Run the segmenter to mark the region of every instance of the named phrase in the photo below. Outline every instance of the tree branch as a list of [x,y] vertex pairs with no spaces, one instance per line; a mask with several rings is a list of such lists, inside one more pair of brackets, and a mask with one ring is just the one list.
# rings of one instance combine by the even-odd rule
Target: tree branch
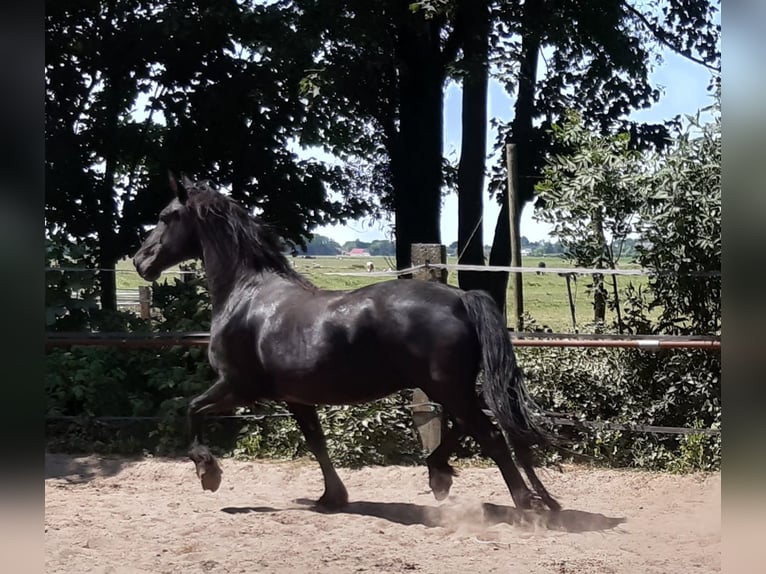
[[721,72],[721,66],[717,67],[709,64],[703,60],[694,56],[675,45],[669,40],[666,33],[657,27],[641,12],[626,2],[625,5],[627,9],[635,15],[654,36],[656,39],[676,53],[695,63],[699,64],[712,71],[719,73]]
[[454,61],[463,43],[463,15],[462,17],[463,6],[461,2],[457,8],[454,20],[454,25],[452,30],[445,41],[441,51],[441,55],[442,65],[445,66]]

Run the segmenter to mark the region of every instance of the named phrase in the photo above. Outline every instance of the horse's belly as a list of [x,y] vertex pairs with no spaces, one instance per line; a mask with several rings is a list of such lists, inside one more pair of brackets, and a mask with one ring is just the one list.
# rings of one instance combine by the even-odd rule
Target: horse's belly
[[273,388],[279,400],[289,401],[308,404],[318,404],[335,405],[364,403],[382,398],[406,387],[402,379],[391,373],[380,372],[376,373],[364,372],[350,373],[341,369],[325,373],[320,370],[310,373],[285,374],[284,376],[275,378]]

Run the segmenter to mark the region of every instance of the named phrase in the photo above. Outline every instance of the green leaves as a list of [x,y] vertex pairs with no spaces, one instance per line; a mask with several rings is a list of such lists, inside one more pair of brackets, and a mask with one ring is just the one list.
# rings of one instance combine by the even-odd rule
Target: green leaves
[[156,221],[156,214],[169,197],[166,174],[168,168],[211,179],[231,189],[233,195],[250,208],[260,207],[266,220],[275,224],[285,238],[300,244],[313,227],[373,212],[373,206],[357,172],[315,160],[301,160],[291,148],[317,125],[316,104],[305,99],[306,75],[320,41],[316,30],[297,26],[303,11],[296,1],[251,5],[233,2],[178,2],[174,0],[130,0],[126,2],[59,2],[46,15],[46,230],[73,248],[80,243],[88,243],[88,257],[100,267],[109,267],[138,247],[146,225]]
[[[569,258],[578,265],[591,267],[616,266],[623,246],[629,236],[637,236],[637,264],[658,273],[650,278],[649,309],[660,308],[656,331],[669,333],[716,334],[720,329],[720,278],[698,275],[707,272],[720,270],[721,242],[721,138],[720,109],[718,104],[709,110],[714,115],[710,123],[702,124],[699,115],[691,116],[685,131],[679,133],[662,152],[638,152],[630,148],[630,138],[625,134],[601,136],[584,126],[580,114],[569,112],[567,121],[551,129],[554,142],[566,151],[551,156],[543,171],[544,179],[535,187],[542,204],[535,216],[554,225],[554,234],[565,247]],[[648,326],[647,320],[638,318],[639,310],[628,310],[626,327],[632,330]],[[632,297],[629,305],[637,305],[637,299]]]
[[[640,350],[592,349],[586,353],[581,349],[518,349],[519,363],[524,366],[531,393],[542,409],[562,413],[571,413],[576,419],[690,428],[720,428],[721,421],[720,354],[707,351],[669,350],[652,353]],[[651,469],[684,472],[716,469],[720,467],[721,436],[693,435],[660,435],[615,431],[575,431],[570,427],[561,426],[555,431],[573,440],[572,450],[596,457],[596,463],[614,466],[631,466]]]
[[720,100],[716,101],[710,122],[702,125],[698,116],[692,116],[684,131],[678,134],[666,153],[653,159],[659,168],[654,172],[641,209],[638,229],[644,241],[639,250],[638,262],[644,267],[660,271],[672,269],[676,274],[661,274],[650,279],[650,285],[654,298],[653,304],[661,309],[658,328],[662,332],[682,334],[720,334],[721,320],[720,277],[706,276],[706,272],[721,271],[721,133]]
[[[634,222],[640,200],[639,191],[646,177],[639,153],[630,149],[630,136],[623,133],[613,136],[599,136],[584,125],[581,114],[575,111],[568,111],[565,122],[555,125],[551,131],[554,146],[563,151],[551,156],[543,170],[543,179],[535,186],[542,205],[536,212],[536,217],[553,225],[554,235],[565,248],[565,255],[578,266],[597,268],[613,268],[617,266],[627,239],[634,231]],[[594,321],[604,323],[606,303],[601,279],[595,277],[594,302]],[[619,312],[619,303],[616,299],[608,302]]]

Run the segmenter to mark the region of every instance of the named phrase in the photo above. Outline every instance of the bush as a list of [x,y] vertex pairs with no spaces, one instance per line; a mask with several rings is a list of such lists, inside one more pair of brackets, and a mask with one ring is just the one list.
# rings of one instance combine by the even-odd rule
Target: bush
[[[333,461],[341,466],[356,467],[372,464],[411,464],[423,461],[422,447],[413,425],[410,409],[411,393],[404,391],[380,400],[362,405],[319,408],[319,418],[326,436],[329,454]],[[291,458],[308,454],[303,435],[292,418],[279,416],[285,409],[269,406],[264,412],[264,419],[245,426],[234,451],[235,455],[245,457]]]
[[[520,363],[524,366],[531,392],[542,409],[559,413],[571,413],[575,419],[661,426],[699,428],[720,428],[721,420],[720,375],[720,353],[695,350],[662,350],[655,352],[633,349],[535,349],[517,349]],[[596,463],[622,467],[637,467],[661,470],[708,470],[720,467],[720,435],[657,435],[625,431],[586,430],[561,425],[555,432],[571,440],[571,451],[594,458]],[[549,459],[557,460],[556,453],[546,453]]]

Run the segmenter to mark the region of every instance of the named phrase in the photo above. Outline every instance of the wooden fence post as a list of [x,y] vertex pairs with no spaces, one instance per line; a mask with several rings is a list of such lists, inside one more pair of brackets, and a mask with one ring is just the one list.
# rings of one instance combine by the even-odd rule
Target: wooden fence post
[[[436,407],[429,404],[431,402],[429,398],[420,388],[413,390],[412,400],[413,404],[412,410],[413,418],[423,445],[430,454],[441,442],[446,421],[441,413],[437,412]],[[411,260],[413,267],[429,263],[446,263],[446,246],[437,244],[411,244]],[[443,283],[447,283],[447,269],[426,269],[413,272],[413,279],[419,280],[436,281]]]
[[[521,267],[520,219],[521,213],[518,196],[519,192],[518,175],[515,144],[507,144],[506,149],[507,176],[508,182],[508,196],[511,251],[511,267]],[[514,272],[510,275],[513,279],[515,308],[515,328],[517,332],[523,331],[523,316],[524,312],[523,301],[523,274],[518,272]]]
[[150,287],[146,286],[139,286],[138,291],[140,310],[140,315],[142,319],[149,320],[151,317],[151,291]]

